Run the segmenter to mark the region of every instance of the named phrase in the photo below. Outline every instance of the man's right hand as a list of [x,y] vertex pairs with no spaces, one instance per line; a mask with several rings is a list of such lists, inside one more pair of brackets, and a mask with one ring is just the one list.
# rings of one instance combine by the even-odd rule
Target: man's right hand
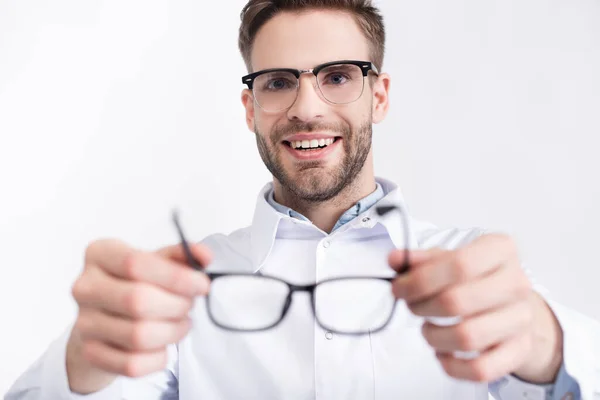
[[[181,244],[150,252],[136,250],[117,240],[102,240],[90,244],[86,250],[84,270],[72,287],[72,293],[79,307],[78,315],[67,346],[67,372],[72,392],[83,394],[95,392],[107,386],[119,375],[138,377],[164,369],[167,361],[167,345],[175,343],[185,337],[191,326],[188,314],[193,305],[194,297],[208,294],[210,282],[206,276],[187,265]],[[192,253],[201,265],[206,266],[210,263],[212,255],[207,246],[196,244],[190,246]]]

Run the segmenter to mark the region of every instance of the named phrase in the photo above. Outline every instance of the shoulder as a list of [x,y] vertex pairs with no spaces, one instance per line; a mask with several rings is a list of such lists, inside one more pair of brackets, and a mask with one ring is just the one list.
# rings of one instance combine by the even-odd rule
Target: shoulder
[[251,243],[250,239],[251,233],[251,227],[243,227],[228,234],[220,233],[215,233],[208,236],[201,240],[201,243],[210,248],[213,253],[213,261],[208,269],[213,270],[224,270],[226,267],[229,271],[233,268],[240,271],[251,268]]
[[480,227],[442,227],[430,222],[411,218],[410,224],[415,235],[419,248],[428,248],[437,247],[449,250],[460,248],[488,232],[487,229]]

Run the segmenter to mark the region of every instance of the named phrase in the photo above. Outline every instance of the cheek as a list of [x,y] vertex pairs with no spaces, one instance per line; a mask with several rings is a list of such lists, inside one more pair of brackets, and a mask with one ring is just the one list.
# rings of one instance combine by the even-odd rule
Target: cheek
[[369,119],[370,114],[365,114],[363,109],[358,109],[343,115],[340,115],[340,119],[343,120],[344,124],[355,134],[362,128]]
[[359,126],[364,124],[366,120],[370,119],[372,114],[372,103],[371,99],[363,94],[363,95],[359,101],[346,105],[346,108],[340,110],[340,114],[343,118],[351,123],[353,127]]
[[256,112],[254,121],[254,125],[255,129],[257,129],[262,133],[270,133],[280,117],[265,113],[261,110]]

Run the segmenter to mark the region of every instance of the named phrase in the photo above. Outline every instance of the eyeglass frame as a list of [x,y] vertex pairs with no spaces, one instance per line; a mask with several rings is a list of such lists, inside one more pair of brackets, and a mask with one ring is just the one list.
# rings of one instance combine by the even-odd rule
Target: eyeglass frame
[[280,324],[285,318],[292,303],[294,292],[308,292],[310,296],[311,309],[316,322],[321,328],[332,333],[353,336],[359,336],[378,332],[386,328],[394,316],[397,300],[394,301],[387,320],[379,327],[372,330],[357,332],[340,331],[329,327],[320,321],[316,311],[316,304],[314,294],[316,288],[320,285],[334,281],[360,279],[370,279],[390,282],[407,272],[410,266],[409,253],[409,247],[408,222],[400,207],[395,205],[376,206],[376,212],[381,216],[396,210],[402,215],[405,243],[403,264],[395,275],[390,277],[372,276],[343,276],[325,279],[310,285],[296,285],[274,276],[259,273],[239,272],[207,272],[192,254],[180,224],[177,211],[173,211],[172,218],[179,236],[187,263],[196,270],[203,273],[212,281],[221,277],[230,276],[246,276],[257,277],[274,280],[283,283],[288,286],[288,291],[280,317],[273,324],[264,327],[251,329],[237,328],[221,324],[214,317],[210,308],[210,291],[206,298],[206,308],[209,318],[214,325],[227,331],[252,333],[269,330]]
[[[338,61],[332,61],[320,64],[309,69],[279,68],[272,68],[260,70],[246,75],[242,77],[242,83],[247,85],[249,90],[251,90],[254,96],[254,81],[257,77],[266,73],[277,72],[288,72],[293,74],[296,78],[296,97],[290,106],[276,110],[278,111],[282,111],[292,107],[296,100],[300,82],[299,80],[301,75],[307,73],[312,73],[316,77],[321,70],[330,66],[344,64],[348,64],[357,66],[361,69],[363,76],[363,88],[360,95],[353,101],[346,103],[336,103],[329,100],[323,94],[321,88],[317,81],[317,86],[321,94],[326,101],[332,104],[351,104],[359,99],[364,91],[364,78],[368,76],[369,71],[373,72],[376,76],[379,76],[379,72],[376,66],[371,61],[351,60],[340,60]],[[264,108],[256,101],[260,108]]]

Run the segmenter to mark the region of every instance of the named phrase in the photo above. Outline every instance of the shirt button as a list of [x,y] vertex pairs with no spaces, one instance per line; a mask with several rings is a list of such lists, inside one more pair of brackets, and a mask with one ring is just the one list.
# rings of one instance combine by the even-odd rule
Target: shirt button
[[364,217],[362,220],[362,222],[366,223],[367,222],[371,219],[368,217]]
[[329,332],[329,331],[325,333],[325,337],[327,340],[331,340],[333,337],[333,336],[332,332]]
[[570,392],[566,393],[561,399],[562,400],[574,400],[574,395]]
[[324,241],[323,243],[323,247],[328,248],[330,245],[330,241],[326,240],[328,241]]

